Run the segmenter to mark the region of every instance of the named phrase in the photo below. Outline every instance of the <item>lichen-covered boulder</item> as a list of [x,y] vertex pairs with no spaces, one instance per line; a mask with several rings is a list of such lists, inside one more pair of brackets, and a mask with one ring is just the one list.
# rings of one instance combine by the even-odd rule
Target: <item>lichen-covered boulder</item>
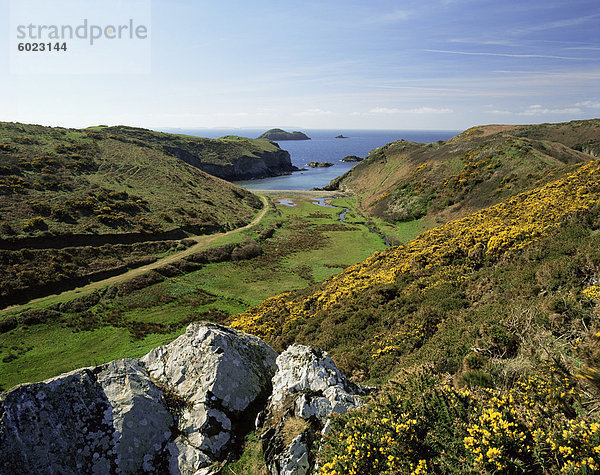
[[192,473],[201,475],[214,472],[239,434],[247,430],[270,393],[271,381],[276,369],[276,352],[256,337],[213,324],[192,324],[182,336],[170,344],[152,351],[140,360],[128,359],[115,361],[93,368],[84,368],[40,383],[20,385],[0,396],[0,474],[41,473]]
[[313,446],[327,426],[332,413],[342,414],[363,404],[360,396],[365,394],[366,390],[349,381],[338,369],[333,361],[326,352],[306,346],[296,344],[291,346],[277,358],[277,371],[272,381],[273,389],[265,410],[257,419],[257,424],[262,430],[262,437],[266,464],[273,475],[300,475],[308,473],[314,464],[314,454],[310,453],[308,447]]
[[161,470],[159,459],[171,436],[173,418],[161,402],[162,392],[148,379],[148,375],[136,360],[119,360],[94,368],[81,369],[41,383],[20,385],[0,397],[0,473],[127,473]]
[[191,324],[183,335],[169,345],[153,350],[141,359],[154,381],[169,388],[184,403],[177,419],[179,436],[168,446],[172,456],[171,466],[179,466],[180,470],[198,470],[205,467],[211,462],[222,459],[242,426],[252,420],[271,392],[271,381],[276,369],[276,352],[258,338],[230,328],[209,324]]

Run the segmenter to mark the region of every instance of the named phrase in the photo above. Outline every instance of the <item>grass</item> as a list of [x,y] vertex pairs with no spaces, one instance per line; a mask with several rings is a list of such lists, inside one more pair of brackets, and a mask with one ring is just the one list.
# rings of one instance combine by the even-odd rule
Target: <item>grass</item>
[[[239,159],[280,152],[269,141],[235,140],[214,140],[165,134],[124,127],[79,130],[4,123],[0,124],[0,300],[7,305],[35,295],[53,293],[84,283],[93,271],[115,269],[123,265],[128,256],[163,256],[170,252],[167,240],[178,240],[185,236],[231,230],[247,224],[261,207],[260,200],[250,192],[209,175],[178,158],[177,153],[194,155],[201,167],[203,156],[213,167],[231,165]],[[152,236],[164,246],[159,249],[140,249],[149,245],[131,244],[139,234]],[[43,250],[34,248],[44,245],[61,249]]]
[[0,355],[3,359],[10,354],[18,354],[18,357],[9,363],[0,363],[0,379],[3,389],[7,389],[19,383],[42,380],[82,367],[92,366],[120,358],[133,358],[142,356],[156,346],[167,343],[184,331],[180,330],[171,334],[151,335],[139,341],[132,341],[129,333],[126,329],[107,326],[91,331],[74,332],[70,329],[55,324],[34,325],[28,328],[20,328],[2,336],[2,347]]
[[394,223],[390,223],[378,217],[370,215],[366,215],[359,207],[358,202],[358,197],[335,198],[331,203],[337,206],[353,209],[346,216],[347,223],[365,223],[385,236],[389,243],[393,245],[410,241],[426,230],[434,227],[439,224],[432,218],[426,217],[404,222]]
[[[346,266],[362,261],[372,253],[385,247],[381,238],[360,223],[353,209],[347,216],[349,222],[344,225],[337,220],[342,209],[318,207],[311,203],[312,195],[292,193],[288,195],[298,204],[294,207],[279,206],[271,208],[258,225],[236,235],[215,239],[210,246],[214,246],[254,239],[265,229],[278,225],[272,238],[262,241],[263,255],[252,259],[206,264],[202,268],[123,295],[102,298],[99,303],[84,311],[59,314],[57,319],[14,329],[0,335],[0,384],[5,390],[18,383],[38,381],[81,366],[98,364],[122,357],[139,357],[158,345],[167,343],[180,334],[190,321],[209,320],[223,323],[231,316],[239,313],[275,294],[300,289],[338,273]],[[55,308],[84,293],[75,291],[66,295],[50,297],[0,313],[0,320],[20,315],[26,310]],[[273,192],[269,198],[276,203],[280,196]]]
[[221,471],[221,475],[268,475],[269,472],[265,464],[261,441],[260,441],[255,432],[251,432],[245,439],[241,456],[236,460],[225,465]]

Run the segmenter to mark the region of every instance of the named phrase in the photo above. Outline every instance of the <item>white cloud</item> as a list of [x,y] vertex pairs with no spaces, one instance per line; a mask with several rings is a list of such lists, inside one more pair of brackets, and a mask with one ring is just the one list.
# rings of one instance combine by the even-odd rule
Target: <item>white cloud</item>
[[314,108],[312,109],[308,109],[300,112],[298,112],[293,115],[300,116],[315,116],[330,115],[334,113],[331,111]]
[[401,112],[401,110],[396,108],[377,107],[370,110],[369,109],[369,113],[374,114],[396,114]]
[[550,22],[532,26],[525,28],[513,31],[513,33],[520,34],[525,34],[552,29],[556,29],[565,28],[582,24],[586,23],[590,21],[594,21],[600,15],[594,14],[590,15],[567,19],[557,20],[559,21]]
[[247,112],[220,112],[216,114],[217,116],[228,117],[242,117],[251,115]]
[[552,109],[544,107],[538,104],[529,106],[526,110],[517,113],[517,115],[526,116],[532,116],[552,114],[574,114],[581,113],[581,109],[578,107],[556,108]]
[[600,51],[600,47],[586,46],[581,46],[577,47],[567,47],[562,49],[569,50],[585,50],[596,51]]
[[593,109],[600,109],[600,102],[588,100],[588,101],[579,102],[574,105],[578,107],[583,107]]
[[539,104],[534,104],[527,107],[526,109],[518,111],[513,111],[498,109],[487,110],[486,113],[497,115],[507,115],[530,116],[539,116],[553,114],[579,114],[583,112],[582,108],[586,107],[589,108],[600,108],[600,103],[592,101],[577,102],[574,106],[566,107],[557,107],[553,108],[544,106]]
[[439,108],[423,107],[408,109],[390,108],[382,107],[378,107],[372,109],[367,112],[370,114],[443,114],[452,113],[454,110],[447,108]]
[[484,45],[505,46],[518,46],[517,42],[506,40],[483,40],[464,38],[452,38],[447,40],[448,43],[470,44],[477,45]]
[[413,10],[396,9],[396,10],[386,13],[372,19],[371,22],[374,23],[396,23],[400,21],[405,21],[409,19],[413,16],[414,12]]
[[471,52],[448,50],[425,49],[421,51],[428,52],[446,54],[480,56],[510,57],[513,58],[531,58],[554,59],[567,60],[590,61],[600,61],[600,58],[571,57],[551,55],[529,54],[505,53],[479,52]]
[[497,110],[491,110],[486,112],[488,113],[496,115],[512,115],[513,113],[513,112],[505,110],[499,110],[495,109]]

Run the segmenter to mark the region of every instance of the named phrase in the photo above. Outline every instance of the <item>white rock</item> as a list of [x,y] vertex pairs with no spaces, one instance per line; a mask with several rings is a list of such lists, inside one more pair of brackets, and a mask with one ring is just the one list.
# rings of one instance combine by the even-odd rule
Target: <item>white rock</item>
[[[153,350],[141,359],[153,379],[173,389],[176,394],[188,403],[183,416],[179,420],[179,429],[186,441],[177,441],[184,448],[184,460],[218,460],[224,455],[227,444],[233,438],[231,419],[241,417],[251,404],[261,398],[266,398],[271,379],[275,373],[277,353],[259,338],[228,328],[210,324],[191,324],[183,335],[168,345]],[[190,455],[194,449],[203,454]]]
[[[291,346],[277,358],[277,371],[273,379],[273,390],[264,413],[257,417],[257,422],[262,426],[264,421],[266,427],[262,437],[267,466],[273,475],[302,475],[310,472],[314,457],[310,455],[307,447],[309,440],[315,440],[318,431],[329,430],[329,420],[332,413],[342,414],[363,404],[359,394],[363,394],[363,390],[349,381],[338,369],[326,352],[297,344]],[[309,428],[294,438],[290,444],[284,447],[282,431],[289,417],[299,417],[309,422]]]
[[119,360],[94,368],[85,368],[39,383],[22,385],[0,395],[0,473],[119,473],[160,472],[168,465],[170,473],[209,474],[226,453],[237,428],[234,422],[247,417],[253,419],[260,408],[257,403],[266,400],[276,368],[276,352],[256,337],[213,324],[192,324],[182,336],[169,345],[155,349],[140,360]]

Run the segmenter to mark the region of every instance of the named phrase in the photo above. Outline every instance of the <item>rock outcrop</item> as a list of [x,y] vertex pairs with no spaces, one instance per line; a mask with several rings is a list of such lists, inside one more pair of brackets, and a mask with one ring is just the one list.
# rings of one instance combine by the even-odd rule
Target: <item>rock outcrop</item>
[[42,383],[22,385],[3,395],[0,402],[0,473],[130,473],[142,471],[158,471],[169,442],[175,420],[162,402],[162,391],[150,381],[144,368],[135,360],[120,360],[95,368],[81,369]]
[[273,389],[264,412],[257,417],[257,426],[262,429],[263,447],[268,468],[273,475],[300,475],[308,473],[314,466],[314,454],[310,454],[309,447],[327,431],[328,421],[332,413],[343,414],[362,405],[361,395],[366,395],[366,390],[350,382],[338,369],[333,361],[326,352],[301,345],[292,345],[277,358],[277,371],[273,379]]
[[364,159],[355,155],[349,155],[340,160],[343,162],[359,162],[364,160]]
[[[164,151],[209,174],[230,181],[236,181],[263,178],[289,174],[299,169],[292,164],[289,152],[283,150],[276,144],[272,142],[271,149],[240,150],[235,158],[227,160],[217,160],[211,156],[210,160],[203,156],[201,151],[191,150],[181,147],[164,147]],[[220,153],[217,149],[215,154]]]
[[329,167],[334,166],[334,164],[330,162],[321,162],[314,161],[310,162],[306,165],[312,168],[325,167]]
[[118,360],[98,367],[81,369],[44,382],[18,386],[0,397],[0,473],[212,473],[216,462],[222,460],[238,434],[243,434],[270,392],[277,353],[258,338],[221,326],[210,324],[191,324],[183,335],[169,345],[155,349],[139,360]]
[[191,325],[184,335],[167,346],[153,350],[141,359],[153,381],[169,389],[177,400],[183,401],[177,419],[177,430],[179,434],[169,446],[170,454],[170,473],[177,473],[192,469],[196,471],[218,460],[222,460],[242,425],[252,419],[269,394],[271,379],[275,371],[276,352],[258,338],[224,327],[213,325]]
[[300,475],[308,473],[316,467],[314,449],[326,432],[331,414],[342,414],[361,405],[365,390],[348,381],[325,352],[301,345],[293,345],[280,355],[258,338],[230,328],[208,323],[194,323],[187,328],[186,333],[168,345],[154,349],[142,358],[117,360],[100,366],[80,369],[40,383],[20,385],[0,396],[0,474],[59,473],[157,473],[210,475],[220,471],[228,455],[255,425],[261,431],[266,464],[272,474]]

